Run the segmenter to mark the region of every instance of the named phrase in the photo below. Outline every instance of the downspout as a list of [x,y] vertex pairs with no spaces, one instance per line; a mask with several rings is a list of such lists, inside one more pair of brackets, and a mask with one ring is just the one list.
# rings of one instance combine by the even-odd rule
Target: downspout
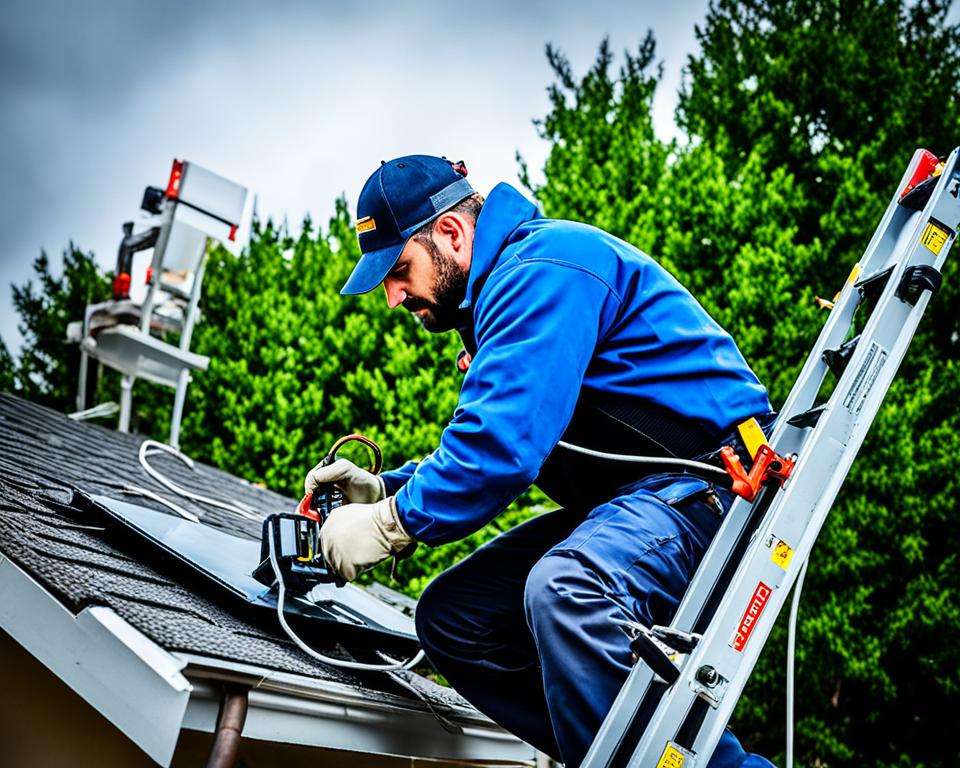
[[249,687],[233,684],[225,684],[218,717],[214,741],[207,764],[207,768],[232,768],[236,763],[248,706]]

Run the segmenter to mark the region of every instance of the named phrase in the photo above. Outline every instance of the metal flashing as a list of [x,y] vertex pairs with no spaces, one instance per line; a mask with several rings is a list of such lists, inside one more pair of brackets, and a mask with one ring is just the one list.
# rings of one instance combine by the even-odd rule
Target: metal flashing
[[184,713],[193,687],[180,671],[186,664],[169,654],[120,618],[111,609],[102,607],[87,608],[75,615],[16,564],[0,554],[0,627],[158,763],[165,766],[170,763],[178,740]]

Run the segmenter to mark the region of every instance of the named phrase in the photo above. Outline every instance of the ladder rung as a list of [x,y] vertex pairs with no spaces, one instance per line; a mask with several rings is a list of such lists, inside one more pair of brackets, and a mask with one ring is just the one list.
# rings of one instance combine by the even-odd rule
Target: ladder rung
[[858,289],[870,308],[874,306],[882,293],[894,269],[893,265],[867,276],[862,278],[856,282],[854,287]]
[[857,336],[843,343],[839,348],[833,349],[825,349],[822,353],[821,357],[835,376],[840,377],[845,369],[857,346],[860,336]]
[[787,423],[795,427],[802,428],[806,428],[815,426],[819,419],[826,409],[826,404],[822,404],[789,418]]
[[919,211],[923,210],[940,178],[938,174],[929,178],[918,184],[899,201],[900,205],[910,209]]

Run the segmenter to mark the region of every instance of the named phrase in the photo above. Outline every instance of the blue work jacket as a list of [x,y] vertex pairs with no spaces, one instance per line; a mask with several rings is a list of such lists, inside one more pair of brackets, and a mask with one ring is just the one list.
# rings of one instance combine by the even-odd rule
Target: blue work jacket
[[771,411],[767,394],[730,337],[665,269],[638,249],[602,231],[583,224],[540,217],[536,207],[509,185],[500,184],[489,194],[477,222],[464,309],[469,311],[473,324],[464,335],[475,338],[476,350],[462,385],[458,405],[434,454],[383,475],[388,494],[395,494],[400,517],[409,534],[432,545],[460,539],[485,525],[534,482],[568,425],[582,394],[613,395],[654,404],[719,435],[744,419]]

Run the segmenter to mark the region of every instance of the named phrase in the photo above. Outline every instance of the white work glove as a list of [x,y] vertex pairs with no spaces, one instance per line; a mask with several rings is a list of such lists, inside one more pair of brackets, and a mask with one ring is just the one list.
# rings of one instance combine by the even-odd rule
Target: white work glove
[[321,529],[321,550],[328,566],[349,582],[361,573],[373,567],[391,555],[399,553],[415,542],[403,528],[396,509],[395,498],[391,496],[371,504],[347,504],[332,511]]
[[339,459],[327,466],[323,466],[322,462],[313,468],[307,475],[304,481],[305,495],[309,495],[319,484],[334,483],[343,491],[345,501],[352,503],[373,503],[385,498],[386,494],[384,483],[381,477],[358,467],[347,459]]

